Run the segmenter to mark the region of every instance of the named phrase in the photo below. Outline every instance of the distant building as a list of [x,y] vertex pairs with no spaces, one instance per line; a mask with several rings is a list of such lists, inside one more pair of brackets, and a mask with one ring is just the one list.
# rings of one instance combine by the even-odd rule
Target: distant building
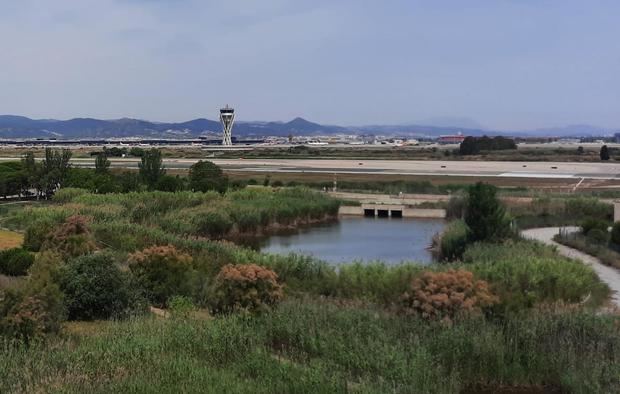
[[225,108],[220,109],[220,120],[223,126],[223,130],[222,145],[227,146],[232,146],[232,129],[234,121],[234,109],[232,109],[227,104]]
[[458,144],[462,143],[465,138],[466,137],[460,134],[459,134],[457,135],[443,135],[437,138],[437,143],[444,144]]

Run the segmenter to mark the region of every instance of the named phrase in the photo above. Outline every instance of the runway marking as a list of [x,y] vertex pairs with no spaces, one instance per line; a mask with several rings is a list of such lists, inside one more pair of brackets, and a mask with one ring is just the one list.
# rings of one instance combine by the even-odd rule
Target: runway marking
[[535,173],[527,172],[529,173],[521,172],[509,172],[507,173],[502,173],[496,176],[503,177],[513,177],[536,178],[561,178],[566,179],[571,178],[575,178],[575,174],[563,174],[541,173]]

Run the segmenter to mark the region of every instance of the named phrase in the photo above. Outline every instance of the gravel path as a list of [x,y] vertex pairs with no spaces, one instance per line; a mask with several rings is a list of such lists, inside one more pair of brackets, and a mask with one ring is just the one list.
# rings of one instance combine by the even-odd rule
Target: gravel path
[[[600,279],[607,284],[612,291],[611,300],[616,307],[620,308],[620,271],[614,268],[602,264],[599,259],[577,250],[560,244],[553,241],[553,237],[559,233],[559,227],[549,227],[545,228],[538,228],[522,231],[523,237],[540,241],[546,244],[556,246],[560,254],[566,257],[579,260],[586,264],[591,266],[596,272]],[[579,231],[578,227],[564,227],[569,231]]]

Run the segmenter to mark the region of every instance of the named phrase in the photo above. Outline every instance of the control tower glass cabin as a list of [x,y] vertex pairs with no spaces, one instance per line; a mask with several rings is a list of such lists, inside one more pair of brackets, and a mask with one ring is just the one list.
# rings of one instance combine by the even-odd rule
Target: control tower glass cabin
[[223,134],[222,145],[227,146],[232,146],[232,129],[234,121],[234,109],[227,106],[224,108],[220,109],[220,120],[222,124],[223,130]]

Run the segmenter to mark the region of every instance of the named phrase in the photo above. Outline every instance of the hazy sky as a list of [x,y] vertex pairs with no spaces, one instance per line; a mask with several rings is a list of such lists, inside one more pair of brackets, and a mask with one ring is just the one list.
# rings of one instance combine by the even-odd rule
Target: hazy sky
[[346,125],[406,123],[442,117],[470,118],[489,128],[516,129],[583,123],[620,128],[620,1],[614,0],[256,0],[0,0],[0,113],[45,118],[97,117],[102,118],[133,117],[165,121],[186,120],[199,117],[217,118],[219,107],[227,103],[235,106],[240,120],[286,120],[298,116],[324,123]]

